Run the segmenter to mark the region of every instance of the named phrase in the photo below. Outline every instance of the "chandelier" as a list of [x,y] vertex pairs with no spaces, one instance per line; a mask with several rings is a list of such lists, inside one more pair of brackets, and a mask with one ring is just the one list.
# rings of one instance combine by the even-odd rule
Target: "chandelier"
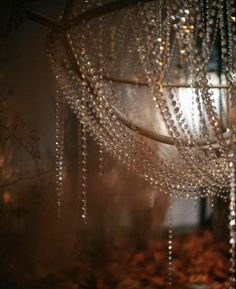
[[[81,163],[82,179],[82,219],[87,220],[86,190],[87,160],[87,137],[88,133],[98,144],[101,155],[105,151],[125,166],[130,171],[143,178],[158,191],[175,197],[190,198],[219,196],[229,201],[229,211],[231,270],[230,289],[235,288],[235,203],[236,103],[236,9],[234,0],[198,0],[184,1],[180,0],[166,1],[161,0],[149,1],[115,1],[103,0],[97,1],[69,1],[61,22],[40,18],[53,29],[48,37],[47,48],[51,66],[58,82],[58,90],[56,106],[56,185],[59,213],[62,200],[64,140],[64,106],[66,102],[77,117],[81,127],[81,137],[82,159]],[[155,123],[143,124],[144,103],[148,103],[151,112],[156,118]],[[126,110],[127,96],[132,95],[131,107],[135,113]],[[211,78],[212,71],[218,74],[218,83],[213,82]],[[39,15],[26,11],[28,17],[40,19]],[[212,67],[212,63],[217,63],[217,67]]]

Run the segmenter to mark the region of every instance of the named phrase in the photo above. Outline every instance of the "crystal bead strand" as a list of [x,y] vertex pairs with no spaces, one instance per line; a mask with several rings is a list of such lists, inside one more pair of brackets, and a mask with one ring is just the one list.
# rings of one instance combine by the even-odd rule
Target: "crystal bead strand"
[[[231,1],[227,0],[226,3],[227,22],[228,30],[228,42],[229,62],[229,68],[233,70],[234,62],[233,55],[234,57],[233,44],[233,26],[235,23],[233,24],[233,19],[232,12],[234,8],[235,10],[235,4],[231,3]],[[236,18],[235,20],[234,22],[236,22]],[[233,5],[233,6],[230,5],[234,4]]]
[[82,208],[81,193],[82,173],[81,175],[82,169],[82,133],[81,128],[82,130],[82,125],[79,119],[77,122],[77,157],[77,163],[78,177],[77,182],[78,194],[77,192],[78,203],[80,204],[80,208]]
[[[163,119],[167,125],[167,127],[172,138],[175,142],[180,154],[185,162],[185,164],[199,176],[194,180],[196,181],[200,180],[201,176],[205,178],[205,182],[206,181],[208,186],[210,186],[213,184],[212,182],[207,175],[206,173],[205,177],[202,173],[204,173],[203,168],[200,167],[200,162],[199,165],[196,158],[194,163],[190,160],[194,158],[191,154],[191,150],[186,148],[183,143],[183,140],[179,138],[179,134],[176,130],[172,130],[171,127],[170,120],[171,122],[171,116],[169,112],[167,110],[168,107],[165,106],[165,100],[164,96],[162,92],[154,91],[153,90],[153,94],[158,95],[158,97],[161,97],[158,102],[159,102],[160,111],[162,115]],[[187,143],[188,139],[185,139],[185,143]],[[154,100],[157,101],[157,98]]]
[[102,146],[101,142],[100,144],[99,142],[99,175],[102,176],[103,176],[104,172],[104,152]]
[[[97,21],[98,21],[98,28],[99,26],[98,35],[97,46],[98,54],[99,70],[99,72],[102,74],[100,75],[104,75],[103,66],[104,68],[104,64],[103,45],[103,41],[102,43],[103,36],[104,20],[102,17],[99,17]],[[98,145],[99,152],[98,150],[99,156],[99,175],[102,176],[103,176],[104,170],[104,152],[102,144],[102,142],[99,142]]]
[[173,280],[173,200],[171,195],[170,198],[169,210],[168,221],[168,285],[171,286],[172,286]]
[[[127,8],[123,13],[123,17],[120,17],[119,21],[117,21],[118,26],[117,29],[115,37],[116,45],[116,62],[112,70],[112,73],[116,72],[116,73],[120,74],[121,70],[120,65],[122,66],[122,71],[126,72],[130,70],[131,69],[130,64],[131,60],[132,62],[131,57],[133,57],[133,53],[131,54],[133,48],[133,44],[132,37],[134,37],[133,33],[129,34],[128,33],[131,28],[129,24],[130,22],[130,10],[132,11],[131,9]],[[129,35],[130,39],[130,40],[127,44],[126,39],[127,35]],[[123,53],[123,47],[126,47],[126,53]],[[122,58],[122,62],[118,65],[117,61],[120,61]],[[125,74],[120,76],[125,77]],[[115,69],[116,66],[116,71]]]
[[[146,70],[146,75],[149,80],[149,77],[153,75],[153,73],[149,73],[151,72]],[[150,86],[155,83],[155,76],[153,80],[150,80]],[[167,107],[163,108],[165,107],[163,107],[162,111],[165,111],[169,108]],[[173,132],[170,132],[171,136],[174,137]],[[178,145],[180,146],[178,147],[182,149],[183,147],[182,145]],[[159,108],[161,104],[161,103],[160,101],[158,104]],[[185,149],[185,154],[186,156],[186,152],[187,152]],[[171,128],[172,125],[168,126]],[[176,140],[178,141],[178,137]],[[146,52],[144,53],[147,53],[147,49]],[[144,59],[143,56],[142,59]],[[157,99],[156,96],[155,99]],[[185,157],[184,157],[185,159],[187,158]],[[157,94],[158,96],[158,91]],[[145,51],[144,49],[143,51]],[[147,63],[147,60],[146,61]],[[159,88],[158,89],[159,91]],[[164,102],[164,99],[163,100]]]
[[201,130],[201,122],[199,126],[199,131],[197,130],[196,123],[195,124],[196,115],[195,108],[196,110],[195,96],[192,90],[192,95],[191,99],[192,97],[191,106],[191,125],[193,133],[193,134],[195,137],[199,135],[200,132],[198,132]]
[[87,224],[87,138],[86,131],[84,125],[81,125],[81,192],[82,214],[81,216],[84,223]]
[[[104,102],[104,100],[107,101],[103,98],[105,97],[101,95],[101,91],[97,90],[96,86],[98,85],[95,83],[100,80],[98,79],[100,78],[94,76],[94,80],[95,80],[96,77],[96,82],[94,82],[95,85],[94,86],[95,89],[94,92],[98,92],[99,98],[96,98],[96,100],[100,100],[99,99]],[[92,76],[93,72],[89,66],[91,65],[89,61],[90,60],[86,60],[86,65],[88,69],[89,67],[89,75]],[[101,102],[99,105],[95,106],[94,105],[94,109],[98,110],[99,107],[101,107]],[[121,128],[120,123],[116,122],[120,127],[120,130],[124,132],[124,129]],[[126,139],[126,144],[130,139],[131,135],[127,138]],[[98,117],[100,117],[104,114],[100,113],[99,112]],[[119,131],[118,134],[115,135],[115,137],[119,137],[120,133]],[[110,133],[114,131],[114,125],[111,131],[110,129]],[[81,59],[82,61],[83,57],[87,57],[86,56],[84,53],[83,56]],[[100,83],[100,90],[102,87],[102,83],[98,82]],[[119,142],[123,139],[120,139],[117,144],[122,144]],[[128,157],[127,153],[130,151],[128,150],[126,150],[126,154]],[[93,95],[89,93],[88,97],[89,96],[90,97]],[[85,64],[84,66],[83,63],[81,67],[84,67],[85,69]],[[113,116],[113,122],[115,119],[113,114]],[[104,118],[103,123],[105,123],[105,119]],[[113,111],[111,109],[109,113]],[[109,127],[111,124],[110,122]],[[106,107],[108,107],[107,104]],[[136,147],[141,147],[139,146],[138,146]],[[93,102],[94,104],[94,99]],[[87,88],[89,88],[88,86]],[[87,72],[86,73],[87,75]],[[92,85],[92,82],[91,83]]]
[[[203,106],[203,99],[201,98],[205,97],[200,93],[199,88],[197,82],[193,79],[196,79],[195,74],[196,76],[195,67],[200,65],[199,61],[197,61],[198,57],[197,54],[197,50],[193,53],[193,47],[195,46],[194,41],[198,37],[198,33],[199,35],[203,34],[203,24],[201,20],[201,16],[202,12],[201,5],[196,5],[200,2],[197,1],[195,6],[196,12],[191,6],[190,10],[190,14],[194,15],[195,14],[197,15],[196,19],[197,23],[196,23],[191,45],[187,46],[189,49],[188,55],[189,57],[187,61],[190,64],[191,70],[192,86],[195,87],[195,101],[198,112],[200,127],[199,133],[201,138],[205,139],[206,142],[209,143],[208,147],[209,147],[208,157],[213,159],[217,156],[216,155],[213,148],[210,144],[210,137],[209,130],[206,121],[206,115],[205,117],[206,112]],[[210,14],[213,17],[207,21],[212,25],[214,17],[216,14],[216,9],[212,9],[213,8],[213,4],[212,4],[211,11],[206,12],[208,19]],[[218,30],[215,27],[214,35],[212,43],[212,48],[209,50],[212,50],[213,46],[216,36]],[[199,8],[201,10],[201,14],[199,10]],[[214,26],[218,27],[217,25]]]
[[[90,86],[86,85],[87,90],[88,88],[88,97],[87,99],[91,98],[91,107],[93,107],[94,111],[99,119],[101,119],[100,123],[106,130],[110,129],[110,134],[115,133],[115,129],[118,129],[117,133],[113,136],[114,140],[118,137],[117,146],[121,146],[122,144],[122,138],[120,138],[120,134],[125,132],[118,121],[118,120],[112,125],[112,124],[109,120],[109,119],[104,113],[104,112],[108,113],[108,116],[113,117],[113,121],[117,119],[116,118],[111,108],[109,109],[110,105],[109,104],[102,93],[103,89],[103,83],[102,83],[97,75],[93,74],[93,70],[91,66],[91,63],[87,59],[85,54],[81,54],[81,60],[85,60],[87,64],[85,65],[82,64],[81,67],[88,69],[88,73],[87,70],[84,75],[84,81],[88,83],[87,77],[89,72],[91,77],[90,82]],[[129,157],[128,152],[124,155],[132,162],[133,160]],[[92,92],[91,89],[95,89]],[[101,111],[99,110],[102,109]]]
[[64,148],[64,101],[62,96],[59,90],[58,89],[56,96],[56,148],[56,183],[57,205],[57,214],[60,219],[61,216],[61,207],[63,191],[63,178]]
[[228,22],[230,22],[231,32],[232,44],[232,53],[231,57],[232,61],[232,70],[235,71],[236,69],[236,60],[235,62],[236,56],[236,46],[235,42],[236,36],[236,9],[235,0],[228,0],[228,14],[229,18]]
[[[72,105],[73,111],[74,109],[77,114],[81,109],[83,107],[84,109],[87,108],[87,105],[82,104],[82,102],[80,106],[80,101],[78,97],[77,99],[76,92],[74,92],[72,88],[68,87],[67,80],[65,82],[63,78],[59,77],[58,79],[61,83],[62,87],[66,86],[66,92],[65,96],[70,104]],[[95,135],[96,136],[100,138],[101,136],[100,134],[102,131],[98,128],[97,130],[95,129],[92,130],[97,133]],[[90,129],[94,128],[95,123],[93,122],[91,123],[90,124],[91,125]],[[83,111],[81,111],[83,119],[80,120],[83,121],[81,120],[85,121],[84,116],[85,115]],[[89,100],[89,98],[91,95],[92,94],[88,94],[86,97],[87,100]],[[72,75],[72,81],[77,78],[75,78],[71,73],[68,75]],[[58,65],[56,69],[59,71],[61,70],[59,66]],[[115,153],[115,148],[116,147],[112,148],[113,153]],[[56,64],[55,62],[54,62],[53,63],[54,68]],[[76,100],[76,102],[74,105],[73,101]],[[68,96],[68,91],[70,95],[70,97],[68,97]],[[86,120],[87,125],[89,125],[89,123]],[[134,148],[137,147],[139,147],[139,144],[138,146],[134,146]],[[63,76],[67,78],[67,75],[65,75]],[[96,108],[97,110],[99,106],[96,106]],[[91,114],[91,110],[89,114],[90,116]],[[129,136],[127,139],[129,140]],[[60,77],[60,72],[59,75]],[[87,117],[86,119],[88,120]],[[99,132],[100,132],[99,134],[98,133]],[[120,160],[122,160],[121,158]],[[83,86],[82,87],[83,89]],[[168,169],[167,170],[168,172]]]
[[[88,100],[91,95],[92,94],[88,94],[86,98]],[[76,109],[77,111],[77,109],[80,110],[81,105],[80,107],[79,105]],[[83,105],[82,105],[85,109],[87,106]],[[93,130],[97,132],[96,133],[101,130]],[[111,149],[113,150],[114,153],[116,151],[114,149],[116,148]],[[68,101],[71,101],[69,98]],[[95,107],[98,109],[98,106]],[[63,80],[61,79],[59,78],[59,80]],[[68,92],[68,88],[67,86],[67,90]],[[96,123],[92,124],[95,125],[95,124]],[[139,147],[138,145],[137,147]]]
[[232,154],[230,154],[230,159],[231,159],[229,164],[230,174],[230,190],[229,211],[229,227],[230,233],[229,231],[230,237],[229,235],[230,251],[230,285],[229,289],[235,289],[236,282],[235,277],[236,272],[235,267],[235,253],[236,233],[236,223],[235,225],[236,211],[235,205],[236,197],[235,199],[236,193],[236,187],[235,189],[236,183],[236,165],[235,156],[232,152]]
[[[209,19],[209,15],[208,11],[209,7],[207,5],[207,13],[206,11],[207,22],[206,33],[201,28],[200,22],[198,26],[200,28],[199,35],[201,35],[202,45],[202,50],[201,54],[195,56],[196,60],[196,67],[200,67],[200,70],[196,71],[195,74],[196,83],[196,87],[199,87],[201,93],[203,96],[203,102],[205,106],[209,118],[209,122],[211,125],[219,142],[220,150],[223,150],[224,141],[223,141],[220,133],[219,125],[219,121],[213,105],[213,101],[211,99],[212,93],[208,90],[210,89],[207,78],[207,66],[210,55],[210,51],[211,43],[210,35],[215,27],[213,27],[214,22]],[[211,8],[211,15],[216,15],[216,6],[214,1]],[[201,65],[201,63],[204,64],[205,65]],[[224,151],[221,152],[224,153]]]
[[194,210],[194,216],[197,220],[198,214],[198,206],[199,202],[198,204],[198,198],[194,198],[193,202]]
[[157,191],[157,187],[154,183],[154,188],[150,189],[149,194],[149,206],[151,209],[154,208],[155,204],[155,196]]
[[210,205],[211,215],[213,212],[215,204],[214,200],[214,196],[210,196],[210,201],[209,199],[210,203]]

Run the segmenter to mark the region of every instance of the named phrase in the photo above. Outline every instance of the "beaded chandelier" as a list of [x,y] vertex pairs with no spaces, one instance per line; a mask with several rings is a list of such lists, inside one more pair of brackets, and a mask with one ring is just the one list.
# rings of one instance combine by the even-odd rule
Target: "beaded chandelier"
[[[65,25],[60,27],[50,35],[48,47],[52,66],[60,87],[62,96],[77,116],[84,128],[104,149],[138,175],[146,179],[149,183],[165,193],[186,197],[213,195],[226,195],[230,184],[228,163],[234,150],[234,135],[236,127],[235,110],[235,30],[235,14],[232,1],[207,1],[145,1],[89,19],[88,11],[96,7],[95,11],[102,11],[103,5],[109,7],[109,0],[102,4],[95,1],[76,1]],[[137,94],[135,105],[140,104],[140,97],[151,99],[158,118],[158,123],[163,122],[167,136],[151,132],[135,123],[123,110],[121,97],[129,89]],[[209,63],[218,46],[220,50],[221,72],[220,78],[225,77],[224,85],[217,85],[221,92],[221,102],[228,102],[227,108],[221,105],[219,112],[213,96],[216,87],[212,85],[209,75]],[[169,162],[157,150],[153,149],[148,138],[169,145],[174,145],[176,152]],[[190,97],[192,102],[188,108],[191,112],[191,119],[187,117],[180,100],[179,88],[183,82],[192,92],[185,97]],[[141,85],[146,87],[145,95],[138,95]]]
[[[230,234],[232,274],[231,283],[235,284],[234,268],[235,248],[235,186],[236,114],[236,44],[236,8],[233,0],[145,1],[81,1],[74,0],[62,21],[52,31],[48,40],[48,50],[52,68],[59,84],[59,90],[57,100],[57,125],[56,158],[58,206],[61,204],[63,174],[64,126],[63,106],[65,101],[76,115],[81,126],[82,168],[82,218],[87,219],[86,198],[86,135],[89,134],[98,144],[101,152],[105,151],[125,165],[130,171],[143,178],[160,192],[179,197],[192,198],[211,196],[219,196],[230,200]],[[217,75],[217,82],[213,82],[213,75]],[[149,110],[145,112],[148,104]]]

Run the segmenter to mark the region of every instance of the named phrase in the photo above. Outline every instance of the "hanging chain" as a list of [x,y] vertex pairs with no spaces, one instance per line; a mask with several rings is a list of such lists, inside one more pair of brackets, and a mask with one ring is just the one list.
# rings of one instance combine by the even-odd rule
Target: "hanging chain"
[[56,150],[56,183],[57,205],[57,212],[59,219],[61,216],[61,206],[63,191],[63,175],[64,153],[64,102],[63,98],[60,93],[60,91],[57,91],[56,98],[56,142],[55,146]]
[[86,131],[84,125],[81,125],[81,192],[82,214],[81,216],[84,223],[87,224],[87,136]]
[[230,154],[231,160],[229,164],[230,174],[230,191],[229,212],[229,231],[230,257],[230,277],[229,282],[230,280],[230,285],[229,289],[235,289],[236,282],[235,277],[235,272],[236,274],[235,267],[235,244],[236,238],[235,213],[236,215],[235,206],[235,195],[236,191],[235,187],[236,183],[236,167],[235,156],[234,154]]
[[168,285],[171,286],[172,286],[173,282],[173,200],[171,196],[170,197],[169,211],[168,220]]
[[153,209],[155,205],[155,197],[156,191],[156,187],[154,184],[154,188],[152,188],[149,192],[149,205],[150,209]]
[[102,147],[102,145],[103,144],[99,143],[99,175],[102,176],[104,175],[104,151]]
[[194,198],[193,202],[194,210],[194,216],[197,220],[198,216],[198,210],[199,202],[198,198]]

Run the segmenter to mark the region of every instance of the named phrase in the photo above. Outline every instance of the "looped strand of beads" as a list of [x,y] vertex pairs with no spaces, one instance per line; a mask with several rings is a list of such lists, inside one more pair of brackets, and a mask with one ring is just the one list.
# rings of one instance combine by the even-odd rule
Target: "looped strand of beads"
[[61,94],[59,90],[58,89],[56,96],[56,141],[55,145],[56,153],[55,159],[56,159],[56,184],[57,206],[57,213],[59,219],[61,216],[61,207],[63,191],[63,175],[64,153],[64,99]]

